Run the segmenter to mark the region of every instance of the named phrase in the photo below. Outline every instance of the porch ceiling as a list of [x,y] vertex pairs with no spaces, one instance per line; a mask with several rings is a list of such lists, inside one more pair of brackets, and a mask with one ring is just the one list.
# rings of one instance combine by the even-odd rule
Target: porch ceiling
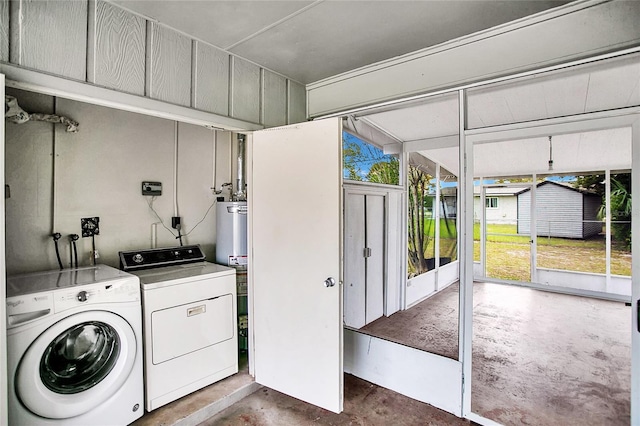
[[[549,142],[547,137],[491,143],[478,144],[474,148],[474,177],[485,177],[516,176],[536,173],[540,175],[603,171],[607,169],[614,170],[631,170],[631,128],[625,128],[574,134],[558,135],[552,137],[553,155],[553,171],[548,171],[549,151]],[[458,147],[451,147],[432,150],[421,151],[420,154],[437,162],[458,176]]]
[[148,17],[305,84],[310,83],[370,64],[429,47],[569,3],[571,0],[486,0],[356,1],[282,1],[144,0],[110,0],[115,3]]
[[[467,98],[469,128],[478,128],[579,114],[616,108],[640,105],[640,55],[637,54],[613,60],[555,72],[544,76],[528,77],[500,84],[470,89]],[[454,173],[458,173],[457,137],[459,133],[458,102],[457,93],[435,97],[391,110],[366,113],[358,116],[405,145],[405,151],[415,151],[441,164]],[[553,173],[631,169],[631,133],[629,129],[610,130],[568,135],[554,135],[552,140],[554,167]],[[477,145],[474,149],[475,158],[474,171],[475,176],[504,176],[537,173],[548,174],[549,142],[547,137]]]

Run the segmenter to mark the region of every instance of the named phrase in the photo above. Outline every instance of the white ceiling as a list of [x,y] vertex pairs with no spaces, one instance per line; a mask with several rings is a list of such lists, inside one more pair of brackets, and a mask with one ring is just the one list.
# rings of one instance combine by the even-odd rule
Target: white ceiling
[[360,67],[434,45],[543,11],[570,2],[565,0],[414,0],[377,1],[373,0],[264,1],[112,0],[112,2],[169,26],[305,84],[313,82]]
[[[474,176],[484,178],[527,175],[535,173],[539,175],[587,172],[601,172],[605,170],[631,170],[631,128],[624,128],[573,134],[552,136],[552,145],[553,171],[548,171],[548,162],[550,157],[549,142],[547,137],[479,144],[474,146]],[[420,153],[439,163],[454,174],[458,175],[459,163],[457,146],[425,151]]]
[[[565,4],[570,1],[520,0],[442,0],[385,1],[369,0],[265,1],[110,0],[126,8],[305,84],[310,83],[369,64],[435,45]],[[543,77],[531,77],[469,91],[467,102],[469,128],[481,127],[589,112],[618,107],[640,105],[640,54],[615,60],[552,73]],[[373,133],[381,131],[397,141],[421,147],[415,150],[457,174],[458,155],[456,143],[459,125],[457,96],[453,93],[383,111],[372,111],[351,119],[353,126],[359,126],[358,118],[375,126]],[[554,136],[554,171],[582,171],[630,168],[630,136],[620,129],[611,131]],[[549,152],[547,138],[481,144],[475,150],[476,176],[502,176],[546,172]]]
[[[578,114],[640,105],[640,55],[636,54],[534,77],[528,77],[500,84],[469,90],[467,99],[468,128],[476,128]],[[453,93],[430,98],[395,110],[365,113],[357,118],[369,123],[428,158],[441,164],[456,175],[458,170],[458,140],[459,128],[457,95]],[[631,135],[627,128],[606,131],[553,136],[554,172],[600,171],[607,169],[629,169],[631,165]],[[547,172],[549,156],[549,144],[546,138],[480,144],[474,149],[474,176],[494,177]]]

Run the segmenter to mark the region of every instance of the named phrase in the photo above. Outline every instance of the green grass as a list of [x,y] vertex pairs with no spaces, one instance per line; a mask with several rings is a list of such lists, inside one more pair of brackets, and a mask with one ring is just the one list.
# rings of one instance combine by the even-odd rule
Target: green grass
[[[603,236],[597,236],[584,240],[559,238],[537,237],[537,266],[544,268],[593,273],[605,273],[606,261],[605,240]],[[530,252],[531,248],[529,236],[517,235],[517,225],[499,224],[487,224],[487,275],[496,278],[521,281],[530,281]],[[611,258],[611,274],[631,276],[631,252],[621,246],[613,244]],[[447,234],[444,225],[441,220],[441,256],[447,256],[451,253],[455,253],[456,242],[455,233]],[[478,223],[474,227],[474,260],[480,260],[480,227]],[[433,239],[429,242],[426,253],[428,257],[433,257],[435,249],[435,243]],[[434,235],[434,221],[428,218],[430,235]]]
[[[603,236],[597,236],[584,240],[559,238],[537,237],[537,267],[592,273],[605,273],[606,263],[605,241]],[[487,275],[496,278],[525,281],[530,281],[530,240],[528,236],[521,236],[516,234],[516,225],[496,224],[487,224]],[[613,245],[611,257],[611,274],[631,276],[631,252],[617,245]],[[477,224],[474,228],[474,260],[480,260],[480,228]]]
[[[440,234],[441,238],[450,238],[455,239],[457,234],[456,229],[456,224],[455,220],[449,219],[440,219]],[[435,219],[425,219],[425,225],[424,227],[425,235],[432,237],[435,237]]]

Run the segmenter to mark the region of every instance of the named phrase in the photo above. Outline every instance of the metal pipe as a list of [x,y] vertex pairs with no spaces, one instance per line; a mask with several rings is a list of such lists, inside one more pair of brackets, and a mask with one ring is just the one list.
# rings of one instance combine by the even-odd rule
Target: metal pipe
[[234,201],[245,201],[246,199],[245,183],[244,178],[244,170],[245,138],[245,134],[238,134],[238,145],[237,164],[237,168],[236,191],[234,195]]

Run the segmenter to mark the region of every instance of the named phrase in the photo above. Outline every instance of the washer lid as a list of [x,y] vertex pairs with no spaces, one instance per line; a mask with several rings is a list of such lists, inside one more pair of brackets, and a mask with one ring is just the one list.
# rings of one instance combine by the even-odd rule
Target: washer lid
[[235,269],[228,267],[208,262],[201,262],[188,264],[163,267],[132,272],[139,277],[142,289],[145,290],[180,284],[193,281],[194,277],[201,279],[235,274]]
[[38,292],[82,285],[92,284],[126,278],[135,278],[130,274],[112,267],[105,265],[97,265],[89,267],[61,270],[39,272],[16,275],[7,277],[7,297],[11,297]]

